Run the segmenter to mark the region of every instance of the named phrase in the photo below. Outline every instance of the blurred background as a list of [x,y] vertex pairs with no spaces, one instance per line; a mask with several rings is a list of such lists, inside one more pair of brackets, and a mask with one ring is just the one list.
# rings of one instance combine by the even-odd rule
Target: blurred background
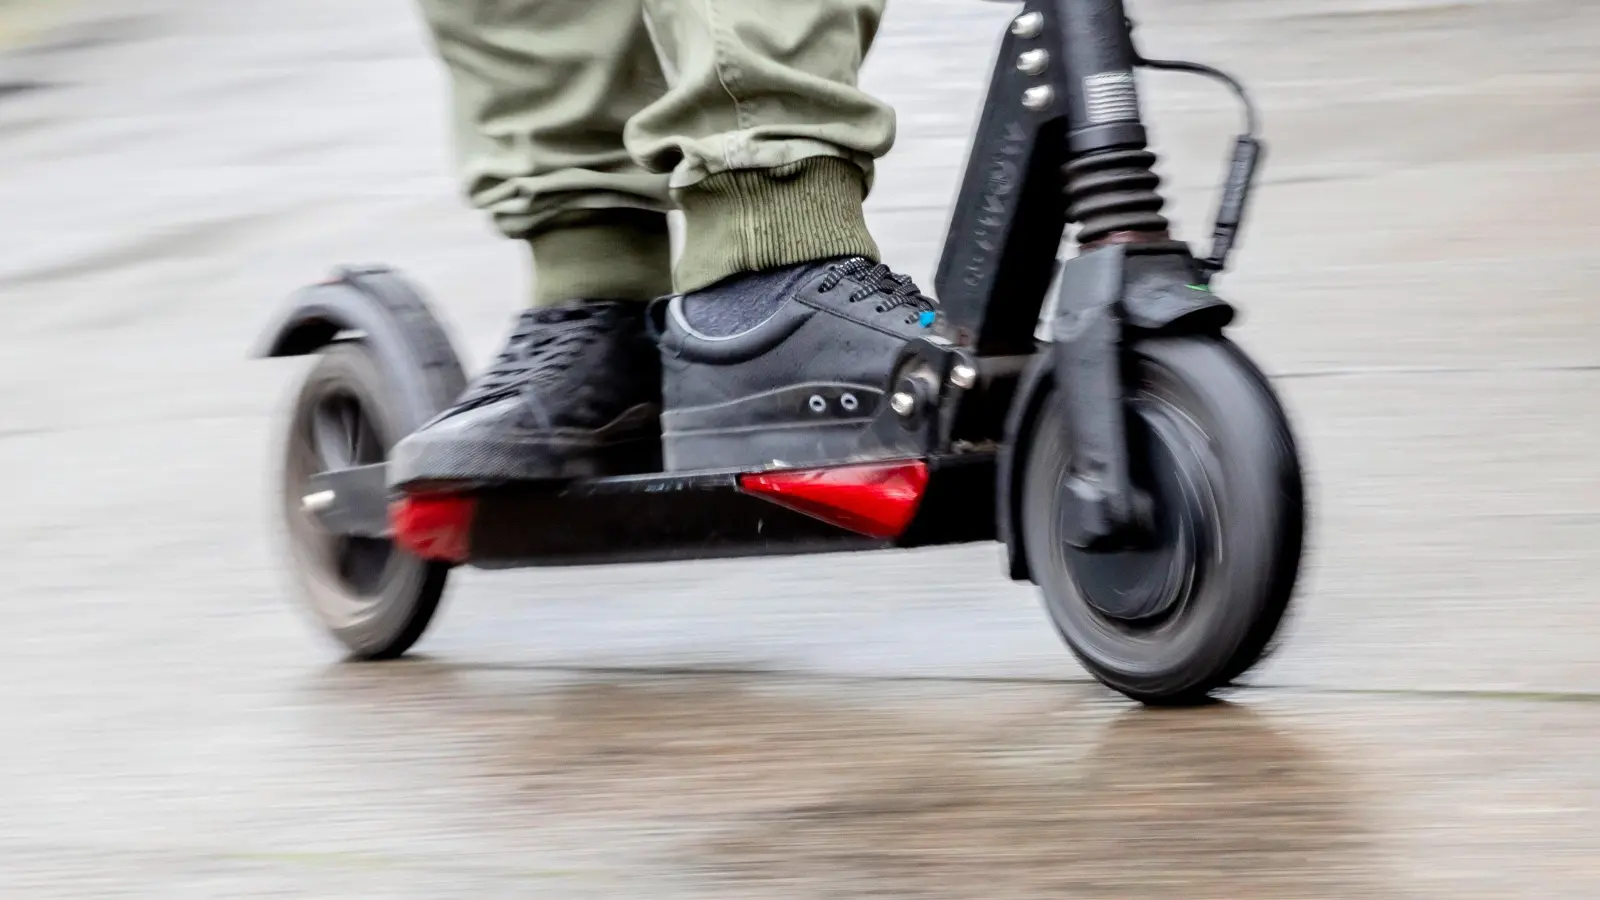
[[[525,291],[525,260],[458,197],[447,140],[443,79],[407,0],[0,0],[0,594],[6,626],[0,654],[0,897],[604,897],[1589,898],[1600,896],[1600,573],[1599,446],[1600,3],[1573,0],[1132,0],[1144,50],[1234,69],[1256,91],[1272,153],[1226,291],[1245,310],[1238,338],[1274,376],[1300,432],[1313,484],[1311,554],[1284,648],[1228,706],[1185,712],[1144,712],[1088,682],[1055,637],[1031,590],[1004,581],[995,547],[828,559],[455,575],[446,608],[412,661],[377,667],[348,666],[292,602],[270,509],[277,417],[306,361],[247,361],[245,351],[274,302],[340,261],[398,264],[433,295],[470,364],[484,363]],[[928,284],[993,53],[1012,7],[961,0],[895,2],[863,80],[900,111],[900,136],[868,207],[890,261]],[[1210,83],[1156,75],[1145,86],[1181,235],[1201,242],[1236,112]]]

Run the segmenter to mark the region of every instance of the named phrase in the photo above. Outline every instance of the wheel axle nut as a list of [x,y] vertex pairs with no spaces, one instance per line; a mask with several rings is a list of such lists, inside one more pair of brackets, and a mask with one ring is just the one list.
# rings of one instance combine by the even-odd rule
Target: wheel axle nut
[[1038,85],[1027,89],[1023,93],[1022,102],[1025,107],[1032,110],[1041,110],[1049,106],[1054,99],[1054,91],[1049,85]]
[[319,513],[331,507],[336,499],[335,491],[323,490],[306,495],[302,498],[301,505],[303,511],[311,513]]
[[916,405],[915,398],[907,392],[896,392],[891,397],[889,403],[891,409],[898,415],[904,417],[910,416],[914,410]]
[[977,372],[975,368],[966,364],[957,364],[950,372],[949,380],[952,385],[960,389],[965,390],[975,386],[977,379]]

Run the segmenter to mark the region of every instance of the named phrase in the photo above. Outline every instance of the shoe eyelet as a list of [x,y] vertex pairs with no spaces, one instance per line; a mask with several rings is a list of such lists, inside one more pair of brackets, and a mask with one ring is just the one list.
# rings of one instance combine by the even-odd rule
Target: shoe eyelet
[[808,405],[812,412],[820,414],[826,410],[827,406],[826,400],[821,395],[812,395],[808,401]]
[[840,398],[840,404],[843,409],[848,412],[853,412],[858,408],[859,403],[856,397],[851,393],[844,393]]

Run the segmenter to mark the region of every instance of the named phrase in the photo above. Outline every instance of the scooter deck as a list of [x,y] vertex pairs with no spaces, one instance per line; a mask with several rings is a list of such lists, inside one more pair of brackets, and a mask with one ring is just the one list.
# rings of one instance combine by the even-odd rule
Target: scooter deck
[[558,482],[506,482],[437,494],[395,495],[387,487],[382,463],[316,475],[304,503],[330,531],[343,535],[390,538],[423,557],[483,568],[584,565],[807,554],[981,542],[996,539],[996,454],[983,450],[928,458],[793,470],[725,470],[621,476]]

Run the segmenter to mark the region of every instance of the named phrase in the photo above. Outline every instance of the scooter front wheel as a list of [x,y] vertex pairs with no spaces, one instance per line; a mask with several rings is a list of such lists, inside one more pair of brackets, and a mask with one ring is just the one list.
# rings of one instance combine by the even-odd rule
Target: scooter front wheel
[[1142,340],[1129,350],[1126,387],[1130,472],[1135,487],[1149,498],[1150,536],[1130,550],[1088,551],[1068,544],[1063,516],[1067,479],[1072,470],[1071,424],[1056,395],[1046,397],[1027,454],[1021,510],[1022,538],[1050,618],[1072,652],[1095,678],[1133,699],[1152,704],[1195,703],[1250,669],[1265,654],[1288,607],[1299,567],[1304,526],[1302,474],[1288,422],[1266,378],[1235,345],[1221,337],[1171,337]]

